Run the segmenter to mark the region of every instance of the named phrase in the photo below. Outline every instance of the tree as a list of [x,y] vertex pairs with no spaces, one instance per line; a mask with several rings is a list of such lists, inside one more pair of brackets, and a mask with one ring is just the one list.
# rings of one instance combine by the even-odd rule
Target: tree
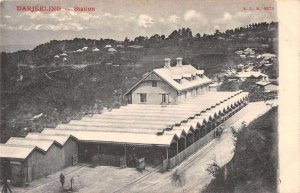
[[176,30],[175,30],[167,37],[170,39],[178,39],[179,35],[178,31]]
[[185,35],[184,37],[191,38],[193,37],[192,32],[190,28],[186,28]]
[[155,43],[160,41],[161,40],[161,36],[157,35],[159,34],[154,34],[156,35],[151,36],[149,40],[151,44],[152,43]]
[[127,37],[126,37],[124,41],[124,45],[127,46],[128,46],[128,45],[130,41]]
[[134,41],[136,43],[141,44],[139,45],[144,45],[145,41],[149,38],[143,36],[139,36],[135,38]]

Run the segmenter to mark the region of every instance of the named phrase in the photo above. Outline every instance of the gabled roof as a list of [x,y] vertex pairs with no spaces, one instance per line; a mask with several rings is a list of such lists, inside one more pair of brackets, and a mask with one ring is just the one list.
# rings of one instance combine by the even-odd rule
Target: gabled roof
[[113,48],[109,48],[108,51],[111,52],[116,52],[117,50]]
[[[146,75],[139,81],[127,91],[124,95],[125,96],[129,93],[134,89],[144,80],[152,73],[156,74],[157,76],[163,80],[173,88],[177,91],[182,91],[191,88],[199,86],[204,84],[208,84],[212,82],[213,81],[202,74],[204,73],[204,70],[198,70],[191,65],[180,65],[182,66],[166,67],[155,69],[151,72]],[[186,80],[179,83],[175,80],[177,79],[181,79],[184,77],[193,77],[191,76],[195,76],[197,77],[193,80]],[[203,75],[201,78],[195,75]]]
[[261,76],[263,77],[267,77],[267,75],[263,73],[256,71],[248,71],[246,72],[241,72],[237,74],[238,77],[243,78],[256,77],[256,78]]
[[167,68],[165,66],[164,68],[154,69],[153,72],[155,73],[161,78],[178,91],[186,90],[187,89],[205,84],[212,82],[212,80],[203,75],[202,79],[200,77],[190,81],[184,81],[184,83],[178,83],[178,82],[174,80],[173,76],[185,76],[185,78],[188,74],[190,76],[194,76],[197,74],[202,74],[205,72],[203,71],[198,70],[191,65],[184,65],[180,66],[176,66]]
[[272,57],[276,57],[276,55],[275,54],[265,53],[260,56],[265,57],[269,58]]
[[0,157],[3,158],[21,159],[25,159],[35,150],[37,150],[43,152],[45,152],[33,145],[26,145],[8,144],[0,144]]
[[34,150],[35,146],[30,146],[24,147],[13,146],[6,144],[0,144],[0,157],[3,158],[11,158],[22,159],[26,159],[29,154]]
[[35,139],[25,138],[15,137],[11,137],[6,143],[6,144],[23,145],[32,145],[37,147],[41,149],[46,152],[47,152],[50,147],[55,143],[56,145],[60,145],[58,143],[53,140],[47,139]]
[[145,105],[131,104],[112,111],[94,115],[91,117],[85,117],[81,120],[76,120],[72,121],[68,124],[63,124],[59,125],[54,129],[45,129],[39,134],[33,133],[29,133],[26,138],[20,138],[12,137],[6,144],[0,145],[0,158],[25,159],[35,150],[45,154],[53,144],[63,145],[72,136],[81,141],[103,143],[122,144],[126,144],[142,146],[161,146],[168,147],[176,139],[204,126],[210,122],[216,121],[219,115],[231,108],[235,108],[236,105],[248,96],[248,93],[240,91],[236,92],[212,92],[198,95],[178,105],[160,106],[162,105]]
[[196,96],[178,105],[170,105],[166,106],[156,105],[150,105],[130,104],[119,109],[115,109],[110,112],[105,112],[101,114],[96,114],[91,117],[85,117],[80,120],[74,120],[67,124],[60,124],[54,129],[43,129],[43,135],[64,134],[69,134],[76,137],[78,140],[102,143],[148,145],[169,146],[173,139],[189,132],[189,131],[206,124],[211,121],[215,121],[218,116],[229,109],[236,103],[249,94],[239,91],[237,92],[212,92]]
[[50,135],[39,133],[35,133],[31,132],[27,134],[26,138],[31,139],[47,139],[54,140],[62,146],[66,143],[69,138],[73,138],[74,140],[74,137],[69,134],[61,135]]
[[259,81],[255,83],[258,85],[265,86],[271,84],[271,82],[267,81]]
[[44,129],[43,133],[48,134],[71,134],[80,140],[84,141],[88,141],[92,142],[95,141],[99,142],[100,141],[104,143],[109,143],[111,142],[125,144],[129,143],[132,144],[157,145],[169,145],[173,139],[173,136],[168,135],[164,136],[158,136],[154,134],[129,133],[123,134],[125,133],[111,132],[110,132],[88,131],[83,129],[81,130],[64,130],[48,129]]

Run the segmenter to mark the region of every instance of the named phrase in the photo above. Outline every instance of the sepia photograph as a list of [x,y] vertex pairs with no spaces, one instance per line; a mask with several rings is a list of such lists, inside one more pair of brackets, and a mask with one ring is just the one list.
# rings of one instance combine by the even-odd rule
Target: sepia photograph
[[279,59],[279,25],[277,1],[273,0],[89,0],[1,0],[0,46],[1,56],[1,94],[0,173],[2,193],[57,193],[68,192],[91,193],[260,193],[279,193],[279,159],[278,98],[280,82],[279,69],[282,64]]

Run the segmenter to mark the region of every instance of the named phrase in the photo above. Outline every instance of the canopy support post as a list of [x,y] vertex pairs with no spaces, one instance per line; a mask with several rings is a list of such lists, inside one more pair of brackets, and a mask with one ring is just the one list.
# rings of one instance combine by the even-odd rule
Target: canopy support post
[[168,146],[166,149],[166,160],[169,161],[168,152]]
[[125,167],[127,167],[127,152],[126,145],[124,145],[124,149],[125,157]]

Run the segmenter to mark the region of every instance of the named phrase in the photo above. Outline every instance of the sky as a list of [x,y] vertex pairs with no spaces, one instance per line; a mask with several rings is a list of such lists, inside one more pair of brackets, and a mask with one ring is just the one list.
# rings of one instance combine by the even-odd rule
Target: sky
[[[150,36],[155,34],[168,35],[174,30],[184,27],[188,27],[192,30],[193,34],[213,33],[217,27],[221,31],[247,25],[256,22],[264,22],[277,21],[276,12],[276,3],[272,0],[84,0],[31,0],[29,1],[1,0],[1,21],[0,25],[1,39],[1,46],[2,50],[10,49],[14,50],[23,49],[31,49],[40,44],[48,42],[55,39],[58,40],[80,38],[100,39],[101,38],[110,38],[118,40],[124,40],[126,36],[130,39],[139,36]],[[16,6],[60,6],[63,10],[54,12],[40,11],[33,12],[27,11],[17,11]],[[79,12],[74,10],[74,6],[90,7],[96,8],[93,12],[83,11]],[[275,7],[272,11],[257,10],[248,10],[251,8],[256,9],[256,7],[262,8],[265,6]]]

